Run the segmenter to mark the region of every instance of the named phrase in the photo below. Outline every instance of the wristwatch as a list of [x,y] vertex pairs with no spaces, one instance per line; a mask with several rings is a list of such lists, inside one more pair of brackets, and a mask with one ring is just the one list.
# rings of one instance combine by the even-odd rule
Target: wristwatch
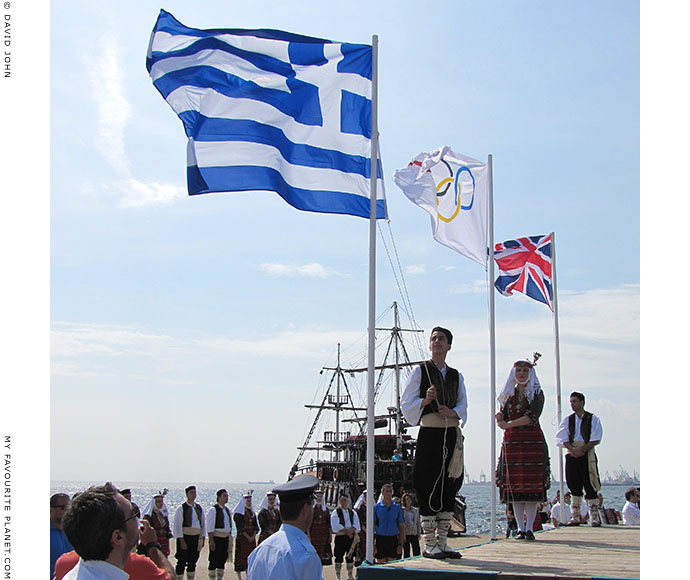
[[154,541],[149,543],[144,546],[144,552],[147,557],[150,549],[154,547],[160,549],[161,549],[161,544],[156,541]]

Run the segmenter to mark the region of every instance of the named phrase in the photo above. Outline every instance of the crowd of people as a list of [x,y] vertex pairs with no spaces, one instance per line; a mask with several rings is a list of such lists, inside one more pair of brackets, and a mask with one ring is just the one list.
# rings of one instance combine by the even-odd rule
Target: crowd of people
[[[216,491],[216,504],[205,510],[196,500],[196,488],[192,484],[185,489],[186,500],[171,513],[165,501],[167,490],[153,495],[142,511],[131,499],[131,489],[118,490],[109,482],[102,486],[94,486],[71,497],[63,493],[54,494],[50,500],[50,580],[105,578],[115,580],[126,577],[116,573],[112,568],[119,568],[133,579],[194,580],[201,550],[208,540],[208,576],[210,580],[223,580],[227,563],[231,563],[238,580],[248,573],[248,578],[260,578],[259,571],[252,572],[252,558],[262,544],[284,529],[284,525],[296,517],[289,493],[279,499],[280,487],[266,493],[257,512],[254,508],[252,493],[244,494],[232,511],[227,505],[229,494],[224,488]],[[332,510],[327,507],[316,478],[303,476],[288,483],[305,485],[303,479],[312,487],[303,493],[308,500],[301,527],[320,570],[323,565],[334,565],[336,577],[341,578],[344,563],[348,580],[354,579],[354,567],[364,561],[366,553],[367,491],[363,492],[352,507],[346,494],[340,497],[338,507]],[[419,553],[420,515],[408,493],[402,498],[393,497],[393,485],[385,484],[374,507],[376,560],[381,563]],[[307,500],[300,498],[300,510]],[[96,535],[100,547],[94,548]],[[97,575],[104,570],[110,575]],[[176,563],[169,562],[172,555]]]
[[[131,500],[131,489],[118,490],[111,484],[93,487],[71,498],[62,492],[51,496],[51,580],[122,580],[127,579],[194,580],[200,552],[208,540],[208,579],[222,580],[229,561],[238,579],[261,580],[271,578],[322,579],[322,567],[333,565],[337,580],[341,580],[344,565],[348,580],[354,580],[354,568],[366,558],[366,526],[373,527],[375,561],[383,563],[412,555],[440,559],[462,558],[447,542],[456,495],[462,484],[464,445],[462,428],[467,420],[467,398],[463,375],[444,363],[453,341],[451,331],[435,326],[430,336],[431,359],[417,366],[411,374],[401,399],[401,410],[409,425],[419,425],[413,479],[415,497],[407,493],[394,499],[392,483],[384,483],[373,507],[374,522],[367,522],[367,491],[352,505],[349,496],[341,495],[337,508],[329,512],[317,477],[302,475],[267,492],[256,512],[251,493],[246,493],[230,511],[227,489],[217,489],[215,505],[206,510],[197,502],[195,485],[185,488],[186,500],[175,509],[171,522],[164,491],[152,496],[142,512]],[[496,475],[500,498],[506,505],[508,526],[505,536],[532,542],[543,524],[601,526],[602,522],[640,525],[640,489],[632,488],[626,492],[626,503],[620,512],[603,504],[595,448],[601,441],[603,433],[600,418],[585,410],[585,394],[577,392],[570,393],[571,414],[560,423],[555,443],[566,450],[566,479],[569,490],[561,504],[560,493],[549,503],[550,467],[547,443],[539,424],[545,398],[535,371],[538,352],[532,360],[516,360],[498,399],[497,425],[504,433]]]

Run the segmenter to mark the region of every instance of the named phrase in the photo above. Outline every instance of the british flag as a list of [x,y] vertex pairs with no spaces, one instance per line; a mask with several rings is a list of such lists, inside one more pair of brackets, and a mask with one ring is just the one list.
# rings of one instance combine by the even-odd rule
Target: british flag
[[510,240],[495,245],[494,257],[499,269],[499,275],[494,284],[497,290],[504,296],[509,296],[515,291],[522,293],[536,300],[545,303],[552,310],[552,234],[544,236],[532,236]]

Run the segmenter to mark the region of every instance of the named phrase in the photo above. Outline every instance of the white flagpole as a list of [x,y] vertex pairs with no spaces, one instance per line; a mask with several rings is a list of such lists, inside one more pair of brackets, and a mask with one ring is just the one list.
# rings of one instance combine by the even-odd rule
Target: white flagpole
[[[496,368],[495,353],[495,304],[494,279],[495,275],[494,252],[494,226],[493,203],[493,183],[492,154],[488,158],[489,198],[488,202],[489,236],[489,288],[490,334],[490,373],[491,395],[491,415],[490,419],[491,431],[490,443],[491,447],[491,459],[490,474],[494,473],[496,462],[496,424],[495,420],[496,410]],[[490,478],[491,494],[491,539],[496,540],[496,493],[493,474]]]
[[369,276],[368,344],[368,382],[367,415],[367,465],[366,469],[367,495],[366,512],[367,516],[366,541],[366,559],[369,564],[374,564],[374,513],[373,509],[375,493],[374,486],[374,466],[375,456],[374,452],[375,434],[374,384],[375,362],[375,284],[376,262],[376,209],[377,193],[378,129],[377,125],[378,75],[377,67],[378,53],[378,35],[372,35],[372,120],[370,164],[371,162],[370,191],[370,224]]
[[[551,233],[552,240],[551,244],[552,252],[552,278],[553,298],[552,302],[553,306],[554,334],[555,365],[557,400],[557,410],[558,424],[560,425],[562,418],[561,376],[560,365],[560,345],[558,315],[557,282],[556,265],[556,255],[555,232]],[[560,492],[560,521],[564,521],[565,508],[564,493],[564,479],[563,448],[559,448],[559,470]]]

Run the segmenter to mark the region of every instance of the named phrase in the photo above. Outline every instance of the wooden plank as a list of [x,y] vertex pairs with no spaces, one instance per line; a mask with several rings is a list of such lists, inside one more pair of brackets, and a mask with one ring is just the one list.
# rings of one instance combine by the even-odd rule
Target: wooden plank
[[366,578],[377,578],[369,573],[379,568],[404,568],[410,570],[427,570],[456,572],[458,576],[467,575],[461,573],[497,573],[500,580],[518,580],[527,578],[531,580],[551,579],[614,578],[640,578],[640,530],[638,526],[603,526],[599,528],[581,526],[535,532],[536,542],[510,539],[483,542],[467,547],[468,538],[449,539],[449,545],[462,552],[464,558],[457,560],[435,560],[417,557],[373,567],[367,570]]

